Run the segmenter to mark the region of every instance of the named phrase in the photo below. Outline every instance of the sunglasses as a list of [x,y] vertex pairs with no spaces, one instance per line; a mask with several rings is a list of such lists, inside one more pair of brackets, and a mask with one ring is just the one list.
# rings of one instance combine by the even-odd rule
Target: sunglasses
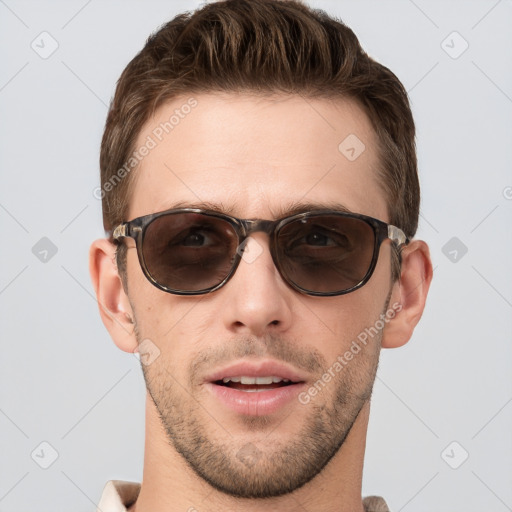
[[345,294],[356,290],[368,282],[376,266],[380,247],[383,241],[390,239],[399,253],[401,246],[410,242],[402,230],[377,219],[363,215],[338,211],[324,210],[301,213],[275,220],[241,219],[217,212],[192,208],[182,208],[146,215],[121,224],[114,229],[112,237],[117,244],[129,236],[135,240],[139,262],[146,278],[156,287],[166,292],[181,295],[197,295],[212,292],[226,284],[233,275],[242,259],[251,262],[245,249],[250,233],[263,232],[269,236],[270,252],[274,263],[284,281],[297,291],[314,296],[332,296]]

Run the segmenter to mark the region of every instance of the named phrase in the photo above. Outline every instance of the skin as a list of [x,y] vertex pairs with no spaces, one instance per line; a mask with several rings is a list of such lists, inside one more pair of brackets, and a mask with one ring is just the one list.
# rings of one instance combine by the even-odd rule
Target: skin
[[[145,462],[141,493],[133,509],[138,512],[181,511],[295,511],[303,507],[311,512],[362,511],[361,484],[370,397],[381,347],[400,347],[408,341],[422,313],[433,272],[426,243],[414,239],[403,251],[401,280],[391,283],[390,241],[383,242],[374,274],[367,284],[355,292],[335,297],[312,297],[296,292],[281,279],[268,252],[268,237],[256,232],[249,241],[249,251],[262,252],[252,263],[242,260],[236,273],[223,288],[204,296],[179,296],[160,291],[143,276],[137,257],[134,240],[127,239],[128,294],[123,288],[114,261],[115,248],[105,239],[95,240],[90,250],[90,271],[104,323],[119,349],[133,353],[141,340],[150,339],[161,353],[157,359],[143,368],[147,386]],[[291,203],[340,204],[352,211],[389,221],[385,195],[375,176],[379,162],[375,134],[365,112],[351,100],[305,99],[299,96],[258,97],[249,95],[203,94],[194,96],[199,103],[140,164],[126,220],[168,209],[180,201],[183,206],[206,202],[240,218],[273,219],[284,216]],[[294,400],[273,414],[253,419],[224,408],[204,387],[204,376],[226,363],[245,358],[255,361],[277,359],[302,372],[307,388],[317,381],[365,328],[373,325],[389,304],[400,304],[401,310],[307,405]],[[189,98],[179,98],[159,109],[140,133],[139,144]],[[352,162],[339,152],[338,145],[350,134],[356,134],[367,149]],[[243,463],[237,455],[249,446],[253,455],[252,464]]]

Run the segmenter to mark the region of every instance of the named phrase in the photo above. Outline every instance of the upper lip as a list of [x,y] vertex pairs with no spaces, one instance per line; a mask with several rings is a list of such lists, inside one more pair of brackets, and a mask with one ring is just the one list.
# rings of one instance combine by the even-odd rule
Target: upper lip
[[302,382],[306,380],[304,375],[295,369],[281,362],[271,360],[257,361],[244,360],[230,364],[209,374],[205,379],[206,382],[214,382],[219,381],[225,378],[242,376],[255,377],[274,376],[289,380],[294,383],[298,382]]

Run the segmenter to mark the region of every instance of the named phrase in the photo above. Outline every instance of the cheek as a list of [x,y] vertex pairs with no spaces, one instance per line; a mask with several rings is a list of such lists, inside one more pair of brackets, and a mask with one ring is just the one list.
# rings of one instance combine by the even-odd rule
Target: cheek
[[130,248],[127,252],[127,269],[128,291],[128,295],[133,302],[137,302],[133,299],[145,296],[151,297],[151,294],[154,294],[153,290],[158,291],[149,281],[144,275],[138,258],[136,248]]
[[[141,339],[148,338],[153,339],[157,342],[174,328],[173,327],[179,320],[179,312],[175,306],[177,296],[161,291],[150,282],[144,275],[137,256],[136,249],[128,250],[127,264],[128,286],[128,294],[136,319],[138,332]],[[180,317],[184,317],[183,312]]]
[[[362,340],[373,345],[381,338],[374,333],[375,326],[384,310],[389,290],[389,284],[387,279],[379,280],[373,278],[362,288],[349,294],[337,297],[324,298],[315,302],[311,302],[301,316],[300,323],[304,325],[310,325],[309,332],[312,338],[307,340],[303,338],[306,343],[314,345],[321,351],[329,363],[334,362],[339,355],[344,353],[352,347],[354,343]],[[365,338],[370,330],[374,334]]]
[[391,253],[394,249],[391,244],[391,240],[386,240],[381,244],[376,267],[368,285],[372,285],[376,289],[389,291],[391,284],[392,274]]
[[201,351],[204,347],[208,347],[212,339],[218,340],[220,336],[213,336],[213,322],[207,320],[208,315],[201,315],[201,308],[198,302],[200,298],[186,298],[166,293],[154,288],[155,292],[144,289],[144,294],[140,293],[134,300],[133,306],[136,320],[139,344],[142,340],[149,340],[157,346],[159,353],[157,364],[147,373],[152,376],[154,371],[165,378],[170,379],[169,372],[182,383],[188,385],[188,365]]

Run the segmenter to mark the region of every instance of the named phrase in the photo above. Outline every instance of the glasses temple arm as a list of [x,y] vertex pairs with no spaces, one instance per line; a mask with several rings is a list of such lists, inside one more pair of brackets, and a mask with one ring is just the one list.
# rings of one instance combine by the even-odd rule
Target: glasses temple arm
[[125,223],[118,225],[114,230],[112,234],[112,238],[117,241],[128,236],[127,231],[127,225],[128,224]]
[[409,240],[405,234],[401,229],[397,227],[392,225],[388,225],[388,238],[390,239],[399,247],[408,243],[409,243]]

